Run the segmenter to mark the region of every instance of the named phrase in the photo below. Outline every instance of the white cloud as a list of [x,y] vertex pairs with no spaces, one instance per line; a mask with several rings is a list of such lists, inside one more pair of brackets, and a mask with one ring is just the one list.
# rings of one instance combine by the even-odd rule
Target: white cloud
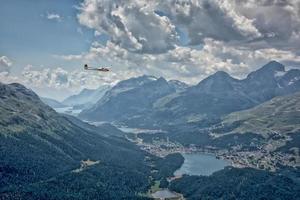
[[261,39],[271,46],[278,48],[288,48],[294,50],[298,48],[299,44],[299,38],[295,45],[294,35],[300,35],[300,5],[298,0],[290,0],[286,1],[278,0],[263,0],[257,1],[251,0],[241,1],[235,0],[236,10],[242,15],[249,19],[253,19],[253,25],[259,30],[263,37]]
[[22,77],[20,77],[25,85],[36,88],[40,89],[44,88],[63,89],[68,90],[73,92],[77,92],[84,88],[98,88],[99,86],[107,84],[112,85],[116,83],[117,81],[125,79],[134,76],[139,75],[132,71],[121,72],[115,72],[103,73],[95,71],[85,71],[80,69],[78,70],[68,71],[60,67],[51,67],[41,69],[30,65],[27,65],[22,72]]
[[138,0],[140,1],[128,0],[123,1],[115,0],[109,1],[105,0],[101,1],[95,0],[85,0],[82,4],[80,10],[81,11],[78,17],[79,23],[95,30],[95,34],[104,33],[110,36],[111,42],[117,44],[128,51],[140,53],[161,53],[173,48],[178,38],[174,26],[167,17],[157,15],[154,11],[156,3],[155,1]]
[[[163,76],[169,79],[178,79],[193,84],[197,83],[203,78],[219,70],[225,71],[237,77],[243,76],[271,60],[276,60],[286,63],[292,63],[300,65],[300,5],[298,0],[283,1],[279,0],[167,0],[84,0],[79,8],[77,17],[80,24],[93,30],[95,36],[104,35],[109,39],[104,45],[102,41],[94,41],[87,52],[76,55],[57,55],[56,58],[61,58],[67,61],[76,61],[82,63],[100,64],[111,66],[111,72],[105,74],[80,70],[70,71],[63,68],[55,67],[38,70],[33,67],[27,67],[23,72],[23,80],[28,84],[39,88],[48,87],[75,91],[85,87],[94,88],[101,84],[112,84],[117,81],[144,74],[150,74],[158,76]],[[47,15],[47,19],[58,20],[62,18],[57,14],[53,13]]]
[[6,56],[1,56],[0,59],[0,73],[7,74],[11,73],[10,72],[10,68],[12,64],[12,61]]
[[211,38],[216,40],[229,41],[229,40],[244,41],[261,37],[261,32],[254,26],[254,20],[246,17],[237,11],[236,8],[235,2],[231,0],[210,0],[212,1],[204,0],[172,0],[168,1],[160,1],[160,2],[156,9],[158,10],[170,18],[172,23],[177,27],[187,32],[191,44],[193,45],[202,43],[205,38]]
[[[88,62],[96,61],[103,62],[114,63],[112,69],[113,73],[120,75],[119,80],[131,77],[128,75],[135,75],[150,74],[158,76],[163,76],[169,79],[178,79],[193,84],[198,83],[200,80],[213,73],[220,70],[225,71],[236,77],[242,77],[253,70],[272,60],[277,60],[284,63],[290,60],[300,63],[300,56],[288,50],[279,50],[275,48],[266,48],[253,50],[252,48],[240,47],[228,44],[226,42],[209,39],[205,39],[202,48],[198,49],[191,47],[176,46],[165,53],[157,54],[136,54],[118,46],[113,43],[109,42],[105,45],[100,45],[92,46],[89,52],[78,55],[62,56],[62,58],[69,60],[74,60],[79,59]],[[131,72],[125,76],[122,76],[123,72]]]
[[209,38],[216,40],[227,42],[234,42],[244,45],[251,43],[254,45],[259,41],[266,41],[265,45],[281,48],[286,48],[291,46],[295,48],[299,46],[300,26],[300,6],[298,0],[283,1],[271,0],[262,0],[258,1],[250,0],[170,0],[163,1],[155,0],[128,0],[124,1],[116,0],[85,0],[81,5],[78,19],[81,24],[95,30],[96,36],[103,33],[110,36],[110,41],[131,52],[150,53],[164,53],[173,48],[180,43],[178,39],[179,35],[178,30],[187,34],[190,44],[195,45],[203,43],[204,39]]
[[60,15],[55,13],[47,13],[47,17],[46,15],[47,19],[51,20],[60,21],[62,20],[62,19]]
[[[272,59],[288,63],[299,63],[300,47],[300,6],[297,0],[286,1],[268,0],[257,1],[251,0],[170,0],[163,1],[155,0],[128,0],[124,1],[116,0],[85,0],[79,9],[78,19],[79,23],[94,30],[96,35],[106,34],[110,37],[104,46],[94,41],[89,51],[78,55],[66,55],[60,57],[66,60],[80,60],[86,62],[101,62],[113,64],[113,69],[117,74],[128,70],[135,74],[148,74],[161,75],[167,78],[177,78],[194,84],[206,76],[218,70],[224,70],[238,77],[242,76]],[[185,46],[181,43],[184,38],[190,46]]]
[[172,0],[168,1],[162,1],[157,8],[171,19],[171,21],[175,26],[187,31],[191,44],[197,44],[202,43],[205,38],[209,38],[227,42],[231,41],[239,42],[244,45],[245,44],[260,41],[264,41],[269,45],[279,48],[292,46],[296,47],[291,40],[292,35],[299,35],[300,27],[300,6],[298,0],[281,1],[273,0],[262,0],[258,1],[254,0]]

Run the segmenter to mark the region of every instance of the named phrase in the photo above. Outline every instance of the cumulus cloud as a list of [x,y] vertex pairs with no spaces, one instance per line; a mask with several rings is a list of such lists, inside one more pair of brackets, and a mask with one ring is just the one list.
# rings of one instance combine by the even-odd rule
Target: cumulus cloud
[[70,95],[78,92],[85,88],[95,89],[102,85],[113,85],[120,80],[137,75],[129,71],[118,74],[114,72],[105,74],[100,73],[92,71],[86,71],[80,70],[68,71],[61,67],[39,67],[28,65],[23,68],[20,75],[16,75],[0,73],[0,78],[1,82],[8,83],[17,82],[31,88],[35,91],[42,96],[53,97],[58,99],[62,99]]
[[32,87],[40,89],[45,88],[50,88],[62,90],[63,89],[68,90],[73,92],[77,92],[84,88],[88,88],[93,89],[97,88],[102,85],[112,85],[121,80],[125,79],[129,77],[135,76],[139,75],[132,71],[122,72],[123,73],[116,72],[104,73],[92,71],[84,71],[80,69],[71,71],[67,71],[67,70],[60,67],[48,67],[44,68],[36,67],[29,65],[23,69],[22,74],[20,78],[22,79],[24,84]]
[[161,5],[157,7],[161,12],[170,17],[172,23],[182,29],[187,31],[191,44],[197,44],[202,43],[205,38],[209,38],[222,41],[230,42],[234,41],[244,45],[248,43],[254,43],[258,41],[265,41],[267,45],[279,47],[290,47],[295,41],[295,37],[299,36],[300,20],[299,14],[300,10],[299,1],[295,0],[284,1],[280,0],[220,0],[172,0],[168,1],[162,1]]
[[197,44],[202,43],[205,38],[210,38],[225,41],[236,40],[238,41],[243,40],[249,40],[262,37],[259,31],[254,25],[254,20],[246,17],[243,15],[237,12],[235,4],[231,1],[217,1],[219,0],[212,1],[204,0],[200,1],[190,0],[171,0],[169,1],[162,1],[157,8],[162,13],[170,17],[171,21],[178,27],[182,29],[188,33],[190,44]]
[[10,72],[10,68],[12,64],[12,61],[6,56],[1,56],[0,59],[0,73],[8,75]]
[[[197,83],[202,79],[209,75],[221,70],[225,71],[238,78],[241,78],[251,71],[260,67],[271,60],[276,60],[287,64],[291,59],[296,63],[300,63],[300,56],[291,51],[285,50],[281,50],[274,48],[262,48],[254,50],[253,49],[242,46],[231,45],[223,41],[219,41],[211,39],[205,39],[203,42],[203,47],[199,49],[187,46],[176,46],[172,49],[164,53],[158,54],[138,54],[128,51],[113,43],[109,42],[105,45],[98,45],[90,47],[90,51],[79,55],[62,56],[63,59],[70,60],[83,60],[86,62],[90,62],[95,60],[99,62],[109,62],[114,63],[112,69],[113,72],[120,75],[118,80],[129,78],[133,75],[151,74],[158,76],[163,76],[168,79],[178,79],[193,84]],[[123,75],[124,72],[130,72],[129,74]]]
[[[79,9],[78,19],[79,23],[94,30],[96,35],[106,34],[109,39],[105,44],[93,43],[89,51],[78,55],[66,55],[61,57],[66,60],[83,60],[87,62],[103,60],[107,63],[113,63],[115,71],[130,70],[135,74],[146,73],[184,80],[192,83],[197,82],[204,77],[219,70],[224,70],[238,77],[245,75],[250,71],[273,59],[287,63],[299,64],[300,47],[300,5],[298,0],[285,1],[279,0],[170,0],[163,1],[155,0],[127,0],[123,1],[117,0],[84,0]],[[186,40],[188,45],[184,44],[182,40]]]
[[251,0],[243,1],[236,1],[236,7],[237,11],[246,17],[254,20],[253,22],[254,26],[258,29],[263,36],[261,39],[265,41],[270,45],[274,47],[281,48],[295,49],[295,47],[299,46],[300,24],[300,5],[298,0],[291,0],[287,1],[277,0],[265,0],[255,1]]
[[[197,83],[208,75],[220,70],[226,71],[236,77],[242,77],[271,60],[277,60],[281,62],[300,66],[300,4],[298,0],[167,0],[84,0],[79,7],[77,18],[80,24],[93,30],[96,40],[102,35],[109,39],[105,42],[101,41],[94,41],[91,45],[89,50],[80,54],[66,55],[57,55],[56,58],[83,63],[98,63],[112,66],[112,71],[104,74],[79,70],[69,71],[63,68],[55,67],[39,70],[31,65],[25,68],[22,75],[27,84],[39,87],[66,88],[74,91],[85,87],[94,88],[102,84],[113,84],[117,81],[144,74],[149,74],[166,77],[168,79],[177,79],[193,84]],[[60,16],[56,14],[48,14],[49,19],[60,20]]]
[[166,16],[160,16],[153,11],[157,2],[142,0],[137,1],[131,0],[114,0],[110,1],[106,0],[101,1],[95,0],[85,0],[82,4],[80,10],[81,11],[78,17],[80,23],[90,28],[95,29],[95,34],[104,33],[109,35],[111,42],[115,43],[129,51],[141,53],[158,53],[167,51],[168,49],[172,49],[177,41],[178,37],[174,26]]
[[37,87],[40,86],[49,86],[54,88],[63,87],[68,87],[69,78],[68,75],[69,75],[67,71],[66,71],[61,68],[57,68],[53,69],[47,68],[40,70],[35,70],[34,71],[33,66],[29,65],[24,68],[22,75],[24,78],[25,82],[35,86]]
[[178,42],[178,30],[187,33],[190,44],[195,45],[203,43],[204,39],[209,38],[222,41],[238,41],[244,43],[249,43],[263,40],[270,45],[287,46],[294,43],[296,38],[300,36],[300,8],[299,1],[295,0],[286,1],[278,0],[261,0],[259,1],[249,0],[168,0],[164,1],[154,0],[147,1],[143,0],[128,0],[124,1],[116,0],[86,0],[81,4],[80,13],[78,16],[79,22],[83,25],[93,29],[97,35],[102,33],[111,36],[110,41],[126,49],[131,51],[151,53],[161,53],[173,48]]

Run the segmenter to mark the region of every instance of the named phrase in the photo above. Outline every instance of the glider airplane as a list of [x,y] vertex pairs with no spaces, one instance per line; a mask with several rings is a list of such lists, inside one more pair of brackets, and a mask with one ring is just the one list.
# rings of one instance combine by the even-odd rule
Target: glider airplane
[[110,70],[109,69],[104,67],[98,68],[89,67],[86,63],[84,66],[84,70],[91,70],[103,72],[109,72]]

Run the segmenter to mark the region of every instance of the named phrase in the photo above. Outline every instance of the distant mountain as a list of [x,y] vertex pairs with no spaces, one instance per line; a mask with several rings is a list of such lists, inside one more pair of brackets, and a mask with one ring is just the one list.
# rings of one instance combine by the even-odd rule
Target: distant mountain
[[85,105],[91,105],[95,103],[100,99],[101,99],[106,92],[106,91],[110,89],[110,86],[106,85],[102,86],[98,87],[100,88],[94,89],[83,89],[79,94],[73,95],[65,99],[62,103],[66,105],[72,106]]
[[271,61],[259,69],[249,74],[246,78],[241,80],[233,78],[225,72],[219,71],[203,80],[196,85],[189,87],[184,83],[177,81],[167,81],[162,78],[158,79],[154,77],[144,76],[123,81],[118,84],[106,93],[104,97],[91,108],[83,111],[79,116],[84,119],[95,121],[115,121],[124,123],[129,126],[152,127],[170,126],[178,124],[192,123],[196,123],[204,125],[217,122],[221,117],[233,112],[251,108],[275,97],[289,94],[300,91],[300,70],[294,69],[286,71],[282,64],[275,61]]
[[1,173],[0,186],[0,199],[144,199],[137,194],[146,192],[149,186],[150,167],[146,162],[145,156],[151,157],[133,144],[128,142],[121,135],[120,131],[110,125],[95,127],[80,121],[74,117],[59,115],[51,108],[43,103],[35,93],[19,84],[12,84],[6,85],[0,83],[0,158],[0,169]]
[[[157,122],[149,122],[153,124],[169,124],[169,125],[189,122],[193,123],[195,122],[204,123],[209,119],[217,119],[221,116],[237,111],[247,109],[269,100],[274,97],[289,94],[300,91],[300,70],[295,69],[286,71],[283,65],[275,61],[272,61],[256,71],[249,74],[246,79],[240,80],[233,78],[225,72],[220,71],[203,80],[195,86],[190,87],[183,91],[167,97],[155,103],[155,109],[150,116],[144,117],[148,120],[157,119]],[[143,123],[140,121],[146,121],[141,119],[138,123]],[[133,123],[133,120],[128,123]]]
[[80,113],[79,117],[92,121],[117,121],[122,120],[128,118],[132,118],[140,116],[152,111],[153,103],[160,98],[170,94],[176,92],[176,88],[173,84],[169,84],[164,78],[157,78],[152,76],[148,76],[144,75],[139,77],[133,78],[120,82],[107,92],[94,106],[89,109],[87,109]]
[[[223,158],[235,157],[235,162],[243,165],[261,169],[272,170],[278,169],[284,166],[300,166],[300,157],[299,153],[300,139],[300,91],[289,95],[279,96],[249,109],[235,112],[223,116],[212,122],[207,119],[197,123],[179,124],[172,126],[164,126],[165,133],[143,134],[137,136],[145,142],[154,143],[158,140],[163,141],[169,141],[182,144],[184,146],[189,147],[192,145],[199,148],[221,150],[225,155]],[[147,119],[152,123],[151,118]]]
[[288,94],[295,92],[300,90],[300,70],[295,70],[285,71],[284,65],[275,61],[272,61],[265,65],[261,68],[255,71],[250,73],[242,82],[243,87],[243,91],[252,99],[260,103],[270,99],[276,96]]
[[198,85],[187,88],[185,91],[179,93],[170,98],[162,104],[156,104],[156,111],[154,114],[154,118],[157,117],[161,119],[166,120],[172,119],[171,123],[191,122],[198,121],[208,117],[218,116],[224,114],[232,112],[238,110],[245,109],[255,105],[255,101],[247,97],[247,95],[240,89],[242,88],[241,81],[233,78],[225,72],[217,72],[200,82]]
[[177,92],[183,91],[184,90],[188,88],[189,87],[186,83],[176,80],[169,80],[168,82],[176,91]]
[[62,103],[56,100],[49,98],[44,97],[40,97],[40,98],[44,103],[53,108],[62,108],[67,106]]

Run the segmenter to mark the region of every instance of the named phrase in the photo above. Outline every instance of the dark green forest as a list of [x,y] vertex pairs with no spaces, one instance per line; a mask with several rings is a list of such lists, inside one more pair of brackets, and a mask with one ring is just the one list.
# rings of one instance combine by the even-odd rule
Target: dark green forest
[[52,109],[41,102],[37,95],[23,86],[18,84],[5,85],[1,83],[0,88],[0,177],[0,199],[107,199],[142,199],[139,194],[147,191],[151,185],[149,178],[151,171],[150,163],[145,160],[146,156],[151,157],[148,153],[142,151],[134,144],[126,140],[118,129],[108,124],[99,127],[91,126],[75,118],[59,115]]
[[243,200],[264,200],[268,199],[295,200],[300,198],[300,176],[299,169],[286,169],[276,173],[248,168],[241,169],[230,167],[228,167],[223,170],[216,172],[210,176],[184,176],[181,178],[171,182],[170,189],[183,194],[186,199],[191,200],[232,200],[236,199]]

